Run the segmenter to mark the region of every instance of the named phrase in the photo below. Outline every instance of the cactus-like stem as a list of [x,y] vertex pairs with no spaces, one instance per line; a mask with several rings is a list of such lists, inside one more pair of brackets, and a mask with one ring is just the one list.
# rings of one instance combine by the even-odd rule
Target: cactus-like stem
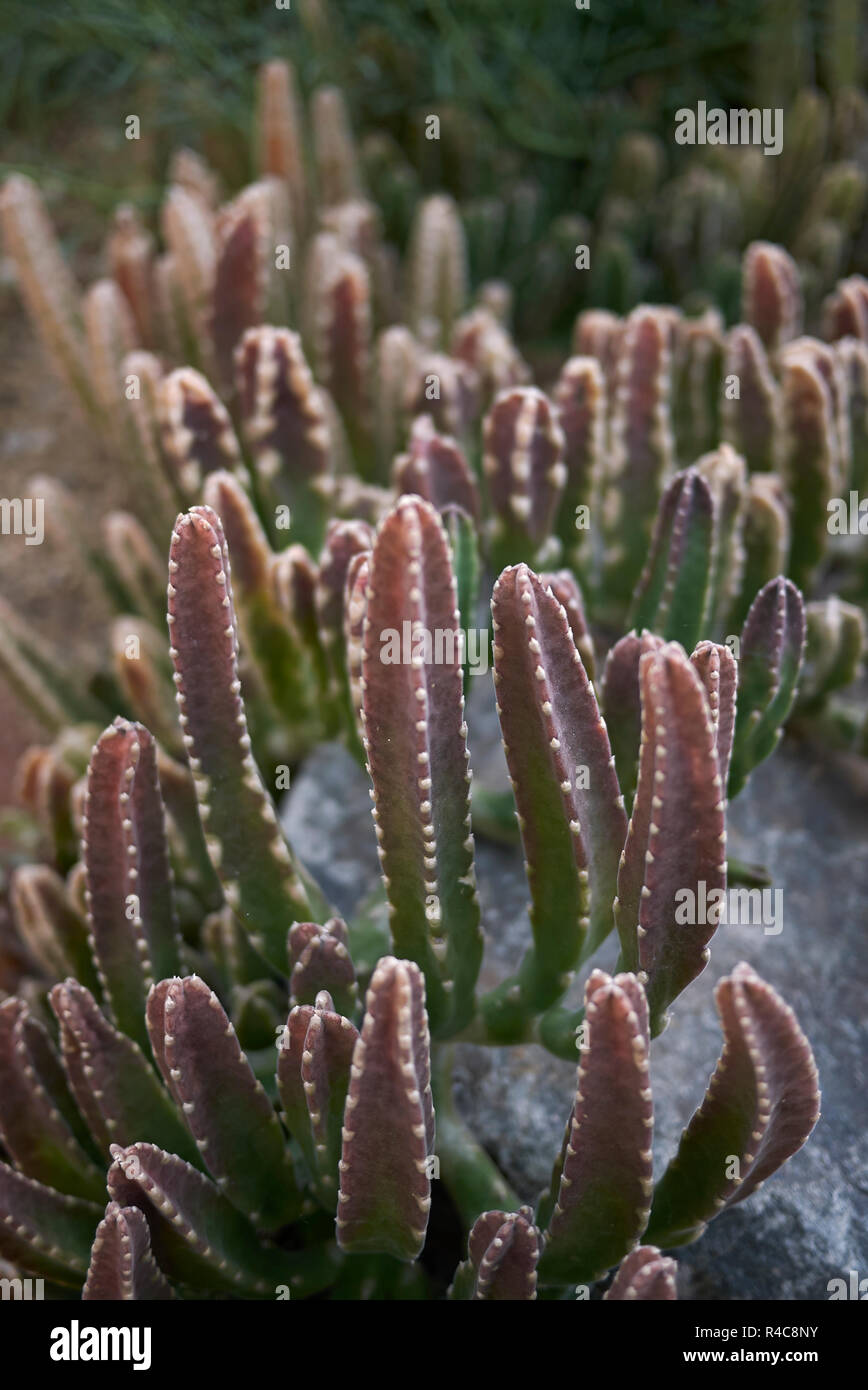
[[430,413],[438,430],[467,445],[480,408],[479,382],[475,371],[463,362],[441,353],[428,353],[417,358],[416,369],[417,390],[408,392],[410,414]]
[[430,1080],[429,1040],[423,975],[414,962],[385,957],[379,962],[368,989],[365,1018],[354,1049],[344,1121],[337,1223],[340,1248],[352,1252],[384,1252],[405,1260],[417,1259],[424,1243],[431,1203],[428,1158],[434,1153],[434,1116]]
[[[448,506],[443,510],[442,517],[449,543],[456,583],[460,626],[465,639],[465,653],[464,692],[467,697],[472,671],[468,637],[476,615],[480,578],[480,558],[477,531],[472,519],[463,509],[457,506]],[[487,634],[482,640],[488,641]]]
[[138,346],[133,318],[127,301],[113,280],[103,278],[90,286],[83,299],[82,307],[91,382],[106,425],[116,446],[124,443],[128,417],[123,398],[122,364],[126,356]]
[[281,277],[287,273],[278,267],[278,248],[289,244],[289,211],[286,187],[281,179],[267,178],[247,187],[218,213],[216,221],[216,259],[210,329],[220,382],[226,391],[232,391],[234,376],[234,353],[246,330],[269,321],[271,310],[277,312],[276,322],[284,322],[286,294]]
[[209,958],[215,961],[227,981],[232,981],[236,988],[263,982],[263,959],[255,952],[237,919],[229,907],[225,906],[209,915],[203,925],[203,944],[207,946]]
[[327,208],[359,196],[361,185],[357,158],[348,114],[342,90],[334,86],[317,88],[312,97],[310,119],[314,142],[315,169],[319,201],[322,206]]
[[676,382],[673,399],[679,460],[687,462],[713,448],[720,439],[720,410],[724,336],[722,317],[717,310],[710,309],[695,319],[685,319],[679,326],[676,354]]
[[59,1283],[80,1286],[87,1270],[95,1226],[100,1216],[100,1207],[96,1204],[58,1192],[0,1162],[0,1255],[33,1273]]
[[250,1067],[222,1005],[204,981],[195,976],[162,981],[151,990],[147,1004],[147,1022],[153,1051],[167,1086],[182,1112],[206,1165],[226,1196],[260,1228],[274,1231],[295,1218],[301,1207],[289,1152],[273,1107]]
[[394,325],[385,329],[377,338],[375,350],[375,413],[380,475],[385,477],[405,435],[408,407],[407,402],[408,382],[418,380],[418,344],[408,329],[402,325]]
[[666,312],[641,305],[628,317],[619,343],[615,383],[612,398],[610,459],[606,482],[603,520],[607,538],[606,560],[608,573],[606,589],[622,602],[628,599],[640,571],[663,486],[675,455],[670,412],[672,356],[672,328]]
[[23,1174],[58,1190],[86,1200],[99,1201],[103,1184],[102,1173],[95,1160],[93,1147],[77,1116],[62,1069],[45,1029],[32,1015],[25,1001],[12,997],[0,1004],[0,1139],[6,1152]]
[[107,239],[106,254],[112,277],[124,296],[134,321],[138,339],[146,346],[152,346],[155,340],[155,324],[153,292],[154,241],[131,204],[123,204],[116,209],[110,234]]
[[796,583],[803,584],[814,574],[828,544],[828,502],[834,494],[837,465],[834,400],[827,380],[812,353],[794,347],[783,361],[781,393],[783,425],[781,461],[782,475],[790,493],[792,538],[789,571]]
[[[479,380],[484,402],[488,404],[501,390],[527,384],[532,378],[531,370],[521,356],[499,315],[485,303],[481,304],[457,321],[453,330],[450,346],[450,354],[473,368]],[[507,288],[503,282],[488,282],[487,286],[480,286],[479,299],[484,298],[485,292],[502,299]]]
[[158,390],[158,406],[162,444],[168,463],[182,496],[191,500],[198,498],[204,478],[218,470],[230,470],[244,487],[249,485],[247,470],[242,460],[240,447],[227,410],[204,377],[190,368],[182,368],[161,379]]
[[369,554],[373,544],[373,532],[366,523],[358,521],[339,522],[334,520],[329,524],[316,578],[315,604],[318,638],[327,672],[330,717],[340,724],[344,722],[348,710],[354,707],[350,681],[346,628],[347,612],[347,587],[350,568],[355,557]]
[[424,340],[435,346],[447,343],[454,321],[463,310],[467,295],[467,250],[459,213],[452,199],[443,195],[437,195],[422,202],[419,206],[411,236],[410,254],[413,320],[416,330]]
[[335,237],[324,233],[320,240],[328,245],[320,246],[310,273],[309,292],[311,298],[312,338],[317,375],[339,412],[360,472],[370,476],[370,437],[372,426],[371,397],[371,374],[372,326],[370,278],[364,261],[353,253],[343,250]]
[[161,223],[164,240],[171,260],[174,283],[177,291],[177,311],[183,314],[183,325],[179,325],[185,344],[189,344],[195,361],[208,371],[213,370],[214,362],[208,335],[209,312],[214,290],[217,254],[213,211],[199,193],[181,185],[170,185],[161,209]]
[[658,1247],[642,1244],[629,1253],[622,1262],[607,1292],[603,1295],[604,1301],[671,1301],[677,1299],[676,1275],[677,1266],[675,1260],[662,1256]]
[[271,563],[271,579],[277,599],[294,631],[298,634],[312,661],[321,691],[325,691],[328,681],[328,672],[326,658],[318,627],[316,607],[317,566],[308,551],[302,545],[290,545],[287,549],[274,556]]
[[220,182],[218,176],[201,155],[188,147],[180,147],[174,151],[170,159],[167,174],[168,184],[182,187],[199,197],[204,205],[212,210],[216,208],[220,197]]
[[171,467],[163,452],[159,414],[159,388],[164,374],[160,361],[153,353],[137,350],[128,354],[121,363],[124,403],[130,414],[132,450],[140,459],[140,475],[154,506],[142,520],[155,544],[163,545],[165,533],[182,499],[182,492],[173,479]]
[[148,1133],[153,1141],[201,1167],[199,1155],[163,1086],[139,1046],[109,1023],[88,990],[70,978],[51,989],[50,1002],[58,1023],[61,1052],[70,1088],[105,1161],[109,1160],[111,1143],[132,1143],[138,1133]]
[[160,786],[169,822],[168,826],[172,856],[181,865],[184,881],[192,887],[206,908],[214,909],[223,899],[220,881],[209,854],[202,821],[200,817],[195,785],[188,765],[171,757],[158,746],[157,757]]
[[236,1209],[210,1180],[177,1157],[145,1142],[126,1147],[113,1145],[114,1162],[108,1172],[109,1196],[123,1206],[134,1205],[147,1216],[154,1253],[160,1267],[172,1281],[238,1297],[273,1298],[277,1284],[288,1283],[294,1293],[314,1292],[330,1283],[335,1269],[328,1251],[305,1251],[290,1255],[261,1243],[249,1221]]
[[[269,1094],[272,1089],[271,1049],[278,1021],[284,1009],[285,997],[282,988],[272,979],[259,979],[247,984],[232,984],[229,988],[229,1007],[227,1011],[233,1023],[240,1043],[250,1059],[253,1072]],[[264,1078],[262,1065],[265,1055],[269,1060],[268,1072]]]
[[495,516],[492,543],[492,557],[496,567],[524,560],[532,564],[545,540],[550,536],[554,519],[568,477],[564,463],[564,434],[547,397],[537,389],[528,387],[509,390],[500,394],[485,419],[483,439],[483,465],[491,506]]
[[546,1230],[539,1274],[541,1283],[591,1283],[630,1251],[647,1223],[652,1187],[651,1147],[653,1116],[648,1060],[648,1011],[642,986],[633,974],[611,977],[595,969],[586,986],[586,1036],[581,1049],[575,1102],[561,1158],[555,1169],[552,1188],[553,1205]]
[[350,1082],[350,1070],[358,1032],[348,1019],[334,1010],[330,994],[322,990],[313,1005],[299,1005],[292,1010],[279,1043],[277,1070],[278,1092],[290,1132],[298,1142],[316,1182],[320,1198],[332,1212],[335,1208],[345,1106]]
[[414,494],[423,498],[442,512],[448,505],[457,505],[478,523],[480,512],[480,503],[477,485],[463,451],[456,441],[437,432],[430,416],[420,416],[414,422],[411,430],[408,451],[395,458],[393,469],[393,480],[396,490],[402,494]]
[[[712,893],[726,890],[725,792],[718,768],[718,756],[710,709],[701,678],[681,647],[674,643],[644,655],[639,666],[642,695],[642,736],[638,782],[627,839],[619,871],[615,916],[621,941],[622,961],[628,968],[643,972],[650,1009],[653,1034],[665,1026],[667,1007],[703,969],[709,957],[707,944],[717,925]],[[704,892],[712,906],[687,930],[678,922],[682,893],[692,893],[696,904]]]
[[745,250],[743,265],[743,288],[742,311],[744,319],[754,328],[767,350],[773,352],[798,334],[801,330],[802,308],[799,271],[795,261],[782,247],[768,242],[753,242]]
[[817,1072],[812,1053],[791,1009],[748,965],[741,963],[716,987],[716,1001],[724,1033],[724,1048],[702,1103],[685,1130],[677,1152],[656,1189],[647,1238],[665,1246],[689,1242],[701,1234],[707,1222],[725,1206],[744,1200],[804,1144],[818,1119],[820,1099]]
[[78,769],[73,761],[66,756],[62,736],[55,747],[32,747],[26,750],[19,761],[15,773],[16,798],[30,815],[37,821],[47,840],[55,863],[60,868],[67,868],[77,857],[79,838],[72,811],[72,795]]
[[192,346],[192,336],[185,321],[182,304],[182,295],[178,280],[177,264],[173,255],[167,253],[156,258],[154,269],[155,298],[158,316],[160,338],[174,360],[199,360],[199,355]]
[[579,314],[574,325],[572,347],[573,353],[580,356],[592,356],[599,362],[603,372],[607,390],[611,391],[614,387],[622,335],[624,331],[624,322],[617,315],[606,310],[590,309]]
[[382,228],[380,211],[377,205],[366,198],[356,197],[331,206],[322,210],[322,223],[324,230],[333,233],[344,248],[361,257],[366,263],[373,276],[376,271],[379,251],[383,249],[381,245]]
[[[364,624],[367,607],[367,595],[370,573],[370,558],[367,553],[353,556],[347,574],[344,623],[344,634],[347,668],[347,677],[353,722],[350,736],[354,751],[362,752],[363,726],[363,688]],[[356,738],[351,737],[354,731]]]
[[306,650],[288,622],[272,581],[272,553],[256,512],[246,492],[231,474],[220,472],[209,475],[204,488],[204,501],[220,518],[232,564],[233,591],[241,636],[248,646],[247,657],[271,703],[291,731],[289,742],[293,757],[312,737],[315,679]]
[[262,65],[258,77],[259,109],[258,113],[259,169],[263,175],[282,178],[288,187],[292,224],[297,244],[303,239],[308,215],[308,196],[304,157],[302,115],[293,66],[283,60],[272,60]]
[[373,787],[375,820],[395,946],[424,968],[434,1035],[445,1035],[466,1025],[473,1011],[473,993],[482,953],[469,808],[469,784],[456,587],[446,537],[436,511],[419,498],[403,498],[379,529],[372,555],[365,622],[363,666],[365,749]]
[[[849,338],[837,343],[836,349],[843,373],[849,413],[850,457],[849,485],[863,497],[868,489],[868,346],[862,342]],[[866,319],[868,319],[868,303],[866,303]]]
[[536,1269],[539,1260],[540,1240],[531,1208],[523,1206],[518,1212],[488,1211],[479,1216],[471,1229],[468,1241],[468,1260],[457,1269],[450,1293],[451,1298],[496,1301],[533,1301],[536,1297],[537,1274]]
[[645,653],[659,650],[664,644],[663,639],[645,630],[640,633],[632,631],[617,641],[608,652],[602,680],[602,704],[615,760],[618,778],[628,811],[632,804],[637,780],[641,730],[641,689],[639,677],[641,659]]
[[64,259],[39,190],[29,178],[14,174],[4,183],[0,200],[0,210],[5,246],[15,265],[20,289],[47,353],[64,381],[78,396],[85,411],[95,424],[99,424],[99,411],[86,357],[79,290]]
[[783,725],[792,707],[803,660],[805,640],[804,603],[800,592],[791,581],[780,576],[767,584],[757,595],[747,616],[740,643],[738,705],[728,791],[731,800],[741,789],[753,768],[771,754],[780,739]]
[[82,1301],[160,1301],[173,1299],[171,1287],[154,1259],[151,1249],[148,1224],[142,1212],[136,1207],[122,1207],[111,1200],[107,1205],[105,1215],[96,1230],[90,1261],[82,1293]]
[[290,968],[290,1004],[313,1004],[321,991],[328,991],[339,1014],[353,1016],[356,1010],[357,992],[356,974],[349,950],[349,938],[346,925],[341,918],[333,917],[321,927],[311,923],[297,923],[290,930],[288,940]]
[[848,337],[864,342],[868,341],[868,285],[863,277],[857,275],[838,282],[833,294],[829,295],[823,305],[823,336],[829,341],[834,342]]
[[83,851],[86,879],[86,897],[92,949],[106,999],[118,1028],[147,1048],[143,1011],[147,990],[155,978],[178,967],[178,941],[162,799],[159,788],[155,745],[147,729],[119,718],[102,734],[93,751],[88,774]]
[[149,623],[137,618],[123,617],[115,620],[110,627],[110,643],[113,671],[128,708],[159,739],[162,746],[175,754],[181,751],[170,665],[167,660],[165,638]]
[[738,666],[730,648],[707,641],[700,642],[690,656],[691,662],[699,675],[706,693],[717,752],[718,766],[722,786],[726,787],[727,783],[734,735],[736,711],[736,692],[738,681]]
[[476,294],[476,302],[480,309],[486,310],[498,324],[505,325],[511,323],[515,298],[513,287],[505,279],[486,279],[479,284]]
[[17,930],[34,957],[52,977],[64,976],[71,971],[92,990],[100,990],[89,947],[86,921],[77,911],[62,879],[46,865],[23,865],[15,871],[11,886],[11,899]]
[[322,395],[312,378],[298,335],[287,330],[261,326],[247,330],[236,350],[237,391],[245,441],[250,452],[258,488],[267,502],[269,531],[275,544],[284,546],[289,536],[313,550],[320,546],[324,535],[327,502],[330,495],[333,454],[331,434]]
[[[831,488],[838,495],[846,485],[851,453],[850,418],[850,403],[848,397],[848,380],[841,357],[834,349],[812,337],[804,336],[789,342],[778,356],[779,367],[783,370],[789,361],[806,359],[812,363],[827,387],[830,400],[830,416],[827,445]],[[786,451],[783,460],[786,464]]]
[[619,850],[626,833],[626,818],[606,729],[591,685],[574,642],[566,613],[552,591],[524,565],[503,572],[495,587],[493,601],[495,680],[500,721],[519,817],[531,894],[531,921],[535,941],[518,974],[523,1005],[535,1011],[553,1005],[568,984],[571,971],[603,941],[613,927],[612,908]]
[[866,618],[861,609],[833,595],[827,599],[807,604],[805,610],[806,628],[805,669],[799,693],[799,710],[820,707],[832,692],[850,684],[859,674],[866,650]]
[[736,325],[728,335],[723,371],[724,381],[721,417],[723,436],[744,458],[751,470],[771,471],[776,465],[780,446],[781,408],[779,388],[772,374],[763,345],[754,330],[746,325]]
[[714,504],[714,544],[710,583],[708,619],[715,628],[719,628],[731,610],[732,605],[741,589],[745,557],[743,538],[744,517],[747,494],[747,474],[744,460],[728,445],[722,444],[717,450],[700,458],[696,467],[709,486]]
[[715,543],[715,509],[710,487],[696,467],[675,475],[662,497],[647,562],[636,591],[631,614],[631,623],[638,630],[647,628],[690,649],[700,637],[711,602]]
[[541,574],[540,579],[544,586],[550,589],[565,611],[573,640],[576,646],[589,679],[594,681],[596,664],[592,633],[588,624],[583,596],[577,580],[571,570],[565,569],[559,571]]
[[599,494],[605,457],[607,411],[607,397],[603,371],[595,358],[574,356],[564,364],[553,392],[553,399],[564,438],[564,459],[566,482],[558,512],[557,531],[567,557],[572,557],[590,528],[578,526],[583,517],[579,508],[587,508],[592,525],[596,524],[592,515],[598,510],[601,499]]
[[195,508],[177,521],[170,552],[169,619],[181,722],[210,853],[228,901],[256,947],[280,972],[285,969],[286,931],[294,920],[312,920],[324,905],[317,889],[305,879],[282,835],[275,812],[252,756],[237,671],[237,635],[232,599],[228,552],[219,518],[210,508]]
[[786,493],[781,478],[773,474],[754,474],[749,478],[744,510],[743,532],[744,566],[740,593],[734,602],[729,617],[731,634],[740,631],[755,596],[769,581],[785,571],[790,550],[791,531]]

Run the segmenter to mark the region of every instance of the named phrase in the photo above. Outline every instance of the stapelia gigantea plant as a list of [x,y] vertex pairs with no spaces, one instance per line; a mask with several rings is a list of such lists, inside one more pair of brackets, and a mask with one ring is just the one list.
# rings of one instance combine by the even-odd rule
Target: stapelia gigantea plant
[[[756,1188],[805,1141],[818,1115],[817,1070],[791,1010],[746,963],[718,984],[722,1058],[669,1166],[654,1182],[652,1044],[677,998],[705,966],[715,923],[678,925],[677,894],[726,889],[726,802],[774,747],[796,697],[807,632],[819,633],[807,699],[817,708],[854,663],[854,624],[820,604],[808,612],[786,566],[808,576],[822,561],[812,505],[856,466],[858,430],[847,431],[839,351],[861,372],[865,348],[791,339],[799,329],[794,263],[776,247],[754,247],[745,262],[746,327],[732,330],[643,305],[621,322],[599,311],[581,316],[574,355],[547,396],[537,388],[495,311],[502,286],[462,318],[464,238],[455,208],[441,198],[421,208],[412,253],[411,323],[382,330],[371,384],[371,304],[394,279],[394,263],[362,198],[337,94],[320,95],[316,128],[320,227],[311,206],[285,68],[269,67],[263,82],[266,179],[215,215],[202,166],[180,160],[164,215],[168,264],[125,213],[112,241],[114,275],[86,297],[87,349],[77,335],[76,301],[28,185],[7,185],[4,220],[25,291],[59,360],[93,398],[97,420],[140,467],[140,519],[114,513],[89,558],[118,602],[113,670],[85,688],[5,609],[4,666],[55,736],[23,759],[21,794],[44,830],[47,860],[17,869],[11,898],[32,967],[0,1009],[0,1254],[83,1297],[423,1297],[432,1184],[442,1183],[468,1232],[467,1255],[449,1285],[452,1298],[561,1298],[617,1269],[607,1299],[675,1297],[673,1249]],[[537,1044],[580,1064],[576,1091],[548,1192],[523,1206],[455,1109],[450,1084],[454,1041]],[[340,735],[369,772],[383,889],[344,923],[287,843],[268,788],[316,739]],[[517,815],[530,893],[528,948],[509,979],[480,992],[483,933],[474,869],[474,832],[504,834]],[[493,674],[511,793],[471,787],[462,632],[473,627],[483,570],[498,574],[490,601]],[[265,323],[277,225],[309,247],[302,335]],[[165,326],[223,386],[225,405],[197,367],[165,372],[161,355],[133,347],[132,318],[141,341],[160,349]],[[747,353],[737,405],[721,413],[722,349]],[[168,650],[161,635],[163,515],[177,506],[168,563]],[[45,479],[48,524],[74,534],[71,499]],[[410,633],[410,660],[384,661],[384,634]],[[165,287],[162,331],[150,318],[153,286]],[[863,290],[850,284],[839,295],[856,313]],[[581,1009],[568,992],[589,967]],[[608,973],[595,964],[616,932]],[[609,648],[598,671],[595,636]]]

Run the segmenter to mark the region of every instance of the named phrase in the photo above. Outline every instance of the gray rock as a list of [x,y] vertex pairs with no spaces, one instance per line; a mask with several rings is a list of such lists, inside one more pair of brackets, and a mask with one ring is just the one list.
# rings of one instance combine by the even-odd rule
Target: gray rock
[[[674,1150],[681,1129],[699,1102],[719,1051],[720,1032],[712,995],[715,983],[741,959],[748,960],[792,1005],[815,1050],[823,1092],[823,1115],[808,1145],[760,1191],[713,1222],[701,1240],[678,1253],[680,1296],[695,1299],[826,1299],[828,1281],[853,1269],[868,1277],[868,1086],[866,1082],[868,959],[865,942],[868,889],[868,805],[839,766],[828,766],[805,747],[785,744],[755,775],[730,812],[730,853],[766,866],[783,895],[783,927],[779,934],[766,934],[762,927],[721,925],[712,943],[712,962],[674,1007],[671,1025],[651,1049],[656,1114],[655,1161],[658,1174]],[[532,1200],[549,1179],[571,1104],[575,1068],[535,1047],[488,1049],[461,1045],[456,1070],[456,1096],[474,1131],[524,1199]],[[366,776],[343,750],[332,745],[316,752],[301,771],[288,801],[284,822],[295,846],[341,912],[348,916],[379,878]],[[482,984],[487,988],[515,968],[528,941],[527,892],[519,850],[477,840],[477,864],[487,938]],[[471,718],[474,764],[492,781],[502,777],[490,711],[481,707]],[[596,964],[612,969],[616,952],[611,940],[601,948]]]

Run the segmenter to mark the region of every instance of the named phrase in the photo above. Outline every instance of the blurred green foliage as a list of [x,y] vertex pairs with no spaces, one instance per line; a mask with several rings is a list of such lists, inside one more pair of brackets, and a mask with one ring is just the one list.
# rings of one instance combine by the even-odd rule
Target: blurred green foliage
[[[184,143],[202,152],[231,192],[256,175],[252,161],[256,69],[266,57],[289,57],[305,96],[322,83],[338,83],[347,97],[370,192],[381,208],[388,238],[404,247],[415,202],[424,190],[447,189],[461,201],[474,281],[497,276],[510,281],[516,296],[516,325],[527,338],[545,337],[553,324],[562,338],[579,307],[605,306],[622,313],[644,297],[699,310],[714,301],[730,321],[738,311],[740,249],[758,236],[785,243],[801,260],[811,314],[837,277],[868,267],[868,231],[862,213],[868,178],[868,102],[853,89],[865,86],[866,0],[592,0],[584,11],[572,0],[65,0],[38,7],[30,0],[0,0],[0,123],[6,130],[0,174],[16,169],[32,174],[45,189],[67,251],[85,273],[97,272],[105,219],[120,199],[133,201],[154,229],[169,156]],[[748,150],[682,149],[673,142],[675,111],[703,100],[710,106],[783,106],[786,152],[768,161]],[[586,280],[573,274],[575,247],[591,238],[595,244],[594,271]],[[141,118],[142,140],[124,139],[124,119],[132,112]],[[440,117],[440,139],[425,139],[426,116]]]
[[[774,104],[807,83],[833,89],[859,79],[866,43],[861,0],[595,0],[582,12],[572,0],[285,0],[287,10],[270,0],[62,0],[39,6],[30,0],[2,0],[0,10],[0,123],[48,146],[60,120],[96,122],[121,99],[130,110],[143,106],[174,145],[195,135],[222,149],[227,175],[234,176],[257,64],[268,55],[292,57],[306,90],[323,81],[338,81],[346,90],[358,129],[384,128],[418,164],[425,183],[445,183],[459,196],[494,191],[505,170],[490,160],[491,150],[512,152],[519,173],[530,169],[558,204],[581,173],[586,206],[593,207],[603,189],[618,140],[628,130],[669,131],[674,110],[703,98],[711,104]],[[466,146],[477,155],[440,167],[420,137],[422,115],[443,109],[460,111]]]

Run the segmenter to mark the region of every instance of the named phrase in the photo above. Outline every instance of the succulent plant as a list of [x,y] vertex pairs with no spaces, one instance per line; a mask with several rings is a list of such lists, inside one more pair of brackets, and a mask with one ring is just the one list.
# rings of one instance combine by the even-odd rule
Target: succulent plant
[[[169,627],[181,726],[209,853],[222,884],[236,950],[216,957],[207,931],[195,946],[179,940],[155,741],[143,726],[118,718],[97,740],[89,763],[83,821],[84,888],[78,899],[46,868],[41,893],[26,869],[16,878],[22,931],[63,956],[88,940],[93,990],[70,976],[41,996],[8,998],[0,1007],[0,1136],[10,1162],[0,1165],[0,1250],[20,1267],[93,1298],[272,1297],[284,1285],[297,1297],[339,1287],[359,1259],[371,1259],[369,1277],[408,1293],[392,1264],[417,1260],[426,1239],[433,1176],[442,1179],[460,1207],[472,1197],[508,1198],[506,1183],[451,1119],[437,1133],[431,1059],[453,1037],[498,1041],[531,1038],[579,1062],[576,1101],[550,1191],[534,1210],[490,1207],[475,1220],[451,1297],[513,1299],[590,1283],[630,1258],[615,1287],[628,1284],[646,1226],[668,1247],[690,1238],[723,1206],[746,1195],[805,1141],[817,1117],[816,1067],[790,1010],[747,964],[718,987],[729,1059],[655,1192],[650,1147],[653,1110],[649,1044],[673,1001],[705,964],[714,923],[688,933],[675,924],[674,893],[686,884],[725,884],[725,768],[732,731],[731,653],[708,642],[691,661],[676,642],[649,648],[638,660],[642,718],[638,781],[629,828],[605,725],[561,603],[525,564],[504,571],[493,597],[496,684],[501,720],[527,859],[533,942],[513,981],[476,1000],[482,941],[476,897],[460,658],[424,653],[407,664],[384,664],[378,647],[384,629],[436,619],[447,632],[457,627],[456,588],[446,531],[430,503],[405,495],[378,527],[367,573],[362,668],[363,739],[372,785],[391,940],[405,958],[383,953],[367,974],[363,1017],[356,1006],[355,927],[332,917],[286,842],[251,753],[236,665],[237,633],[229,555],[217,513],[199,506],[177,519],[169,559]],[[561,1003],[576,968],[618,925],[624,971],[590,973],[580,1014]],[[258,984],[262,1016],[292,1004],[273,1046],[247,1053],[237,1032],[256,1033],[256,1015],[237,1000],[243,985]],[[671,1297],[668,1263],[630,1296]],[[234,1024],[209,976],[236,1005]],[[732,1180],[732,1155],[746,1171]]]
[[[82,557],[113,603],[112,666],[85,680],[3,605],[0,666],[43,720],[52,742],[23,759],[20,796],[41,836],[41,861],[16,868],[10,897],[28,967],[0,1012],[0,1256],[84,1298],[422,1297],[447,1293],[426,1265],[426,1236],[439,1181],[467,1232],[467,1252],[447,1286],[452,1299],[569,1298],[617,1269],[607,1299],[672,1299],[673,1250],[770,1176],[807,1139],[819,1112],[812,1052],[786,1003],[745,963],[717,985],[724,1052],[672,1162],[656,1182],[652,1164],[654,1041],[707,961],[720,911],[689,927],[678,920],[678,896],[727,893],[726,803],[775,747],[787,718],[821,719],[858,671],[865,633],[857,604],[824,594],[805,605],[800,588],[832,575],[855,601],[864,594],[865,564],[827,531],[827,502],[864,478],[868,368],[868,291],[844,281],[825,310],[829,342],[802,336],[800,270],[783,248],[756,241],[744,255],[744,324],[655,305],[580,314],[569,359],[543,392],[502,320],[508,292],[489,282],[470,305],[465,219],[451,198],[428,199],[417,211],[405,277],[368,196],[338,90],[315,96],[314,197],[291,71],[271,63],[261,77],[260,179],[219,208],[205,166],[178,166],[161,215],[162,255],[128,208],[118,215],[108,251],[111,274],[80,301],[31,182],[14,175],[2,195],[3,226],[35,324],[114,455],[135,463],[137,516],[114,513]],[[550,1189],[523,1205],[454,1106],[449,1062],[454,1041],[482,1046],[532,1043],[580,1065]],[[341,738],[369,775],[382,889],[345,922],[286,840],[276,796],[317,741]],[[480,990],[485,928],[476,885],[475,836],[518,829],[530,895],[527,949],[506,980]],[[474,669],[489,662],[511,791],[472,783]],[[74,502],[57,482],[40,480],[50,530],[68,547],[81,532]],[[168,640],[158,627],[168,545]]]

